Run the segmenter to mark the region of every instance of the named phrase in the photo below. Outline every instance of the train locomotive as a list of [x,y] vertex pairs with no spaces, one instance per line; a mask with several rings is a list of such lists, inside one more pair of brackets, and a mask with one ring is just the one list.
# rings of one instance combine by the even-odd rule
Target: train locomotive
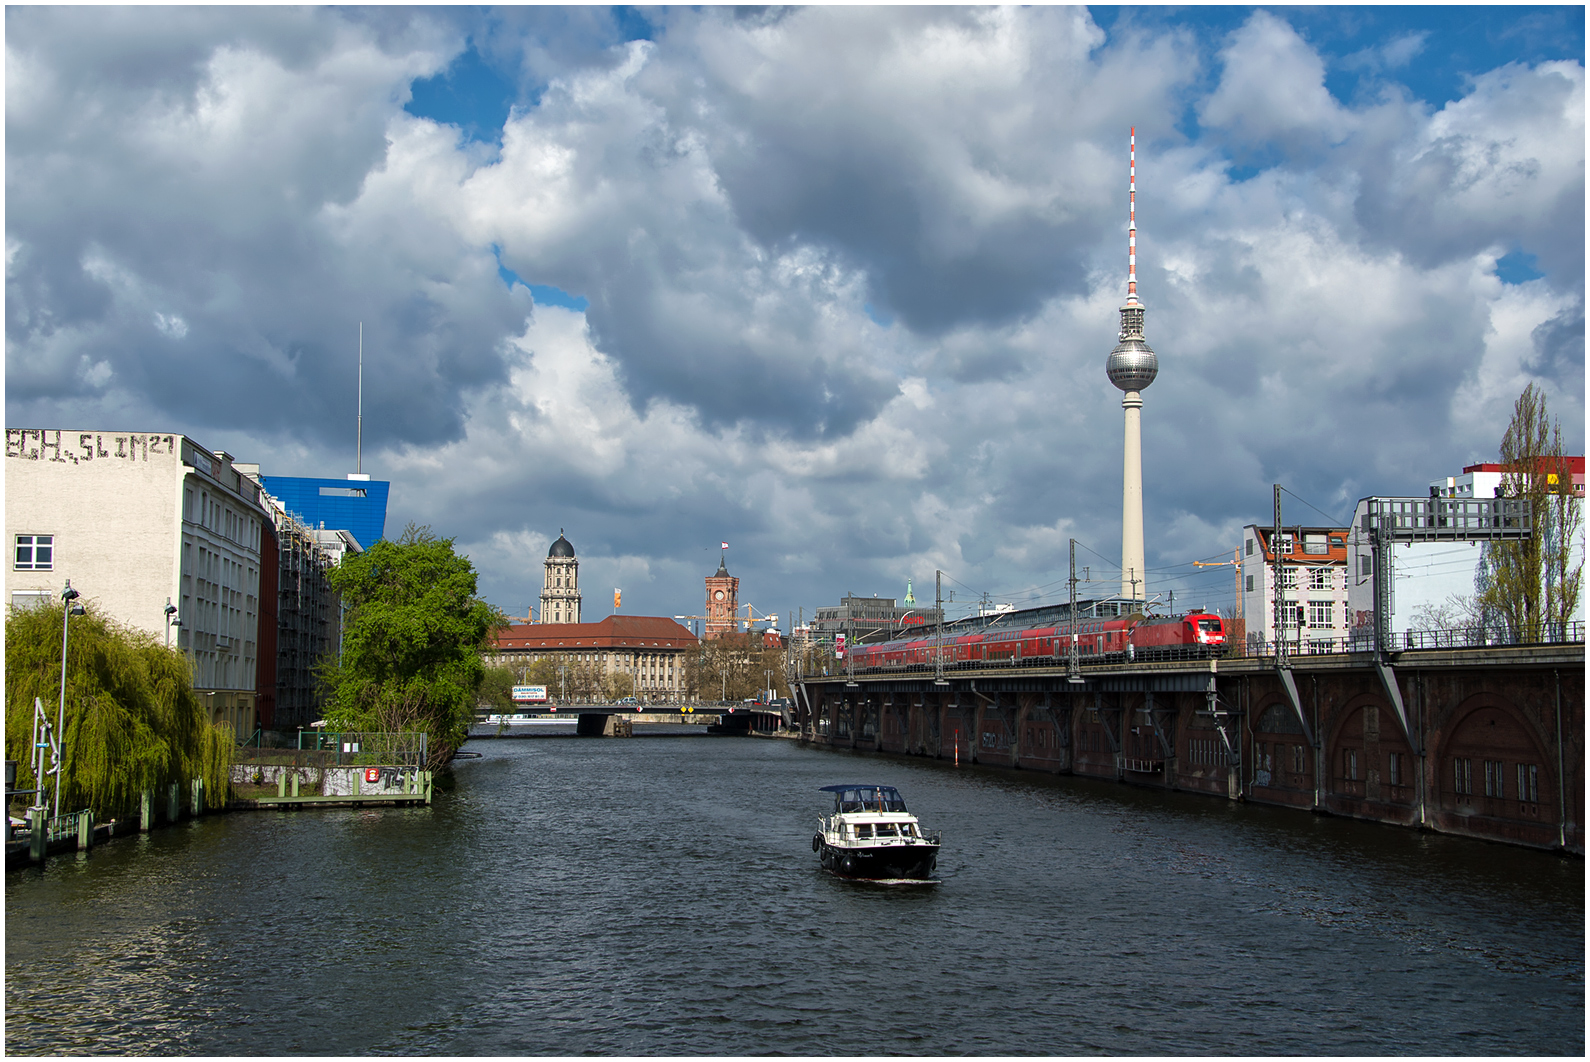
[[[1023,662],[1060,664],[1068,659],[1072,630],[1068,621],[1043,626],[990,628],[973,632],[944,632],[942,638],[914,633],[909,638],[851,647],[853,669],[857,671],[886,670],[933,666],[936,650],[940,650],[945,668],[1015,666]],[[1221,616],[1203,611],[1177,616],[1079,617],[1075,628],[1079,657],[1085,663],[1098,663],[1158,659],[1183,659],[1221,655],[1225,648],[1225,628]]]

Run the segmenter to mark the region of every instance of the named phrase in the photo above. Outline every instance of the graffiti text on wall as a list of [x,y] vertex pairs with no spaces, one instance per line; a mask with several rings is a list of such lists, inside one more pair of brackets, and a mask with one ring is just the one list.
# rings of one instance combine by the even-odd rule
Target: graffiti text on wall
[[6,429],[6,458],[77,465],[97,460],[147,462],[151,456],[165,456],[177,453],[177,440],[175,435],[95,433],[70,433],[59,430],[29,429]]

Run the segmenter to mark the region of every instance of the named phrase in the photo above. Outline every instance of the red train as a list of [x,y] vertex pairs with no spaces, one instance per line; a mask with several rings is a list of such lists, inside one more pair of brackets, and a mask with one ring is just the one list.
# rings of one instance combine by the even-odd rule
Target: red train
[[[908,639],[853,647],[853,666],[857,671],[933,666],[935,648],[941,646],[945,667],[1017,665],[1023,661],[1058,665],[1068,658],[1070,623],[1062,622],[1057,625],[1029,628],[995,628],[969,633],[944,633],[941,644],[932,634],[914,634]],[[1138,616],[1079,618],[1076,629],[1079,654],[1084,662],[1099,663],[1110,658],[1125,659],[1181,658],[1220,655],[1226,643],[1222,617],[1208,613],[1191,613],[1178,617]]]

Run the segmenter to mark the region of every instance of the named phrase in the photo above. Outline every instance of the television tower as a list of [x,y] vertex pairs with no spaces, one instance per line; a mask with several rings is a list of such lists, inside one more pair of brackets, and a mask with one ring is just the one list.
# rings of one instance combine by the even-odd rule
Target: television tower
[[1125,425],[1123,487],[1122,580],[1121,596],[1130,600],[1147,600],[1144,551],[1142,467],[1141,454],[1141,391],[1153,382],[1157,375],[1157,356],[1143,339],[1144,308],[1138,299],[1136,277],[1135,169],[1135,127],[1131,128],[1129,156],[1128,290],[1125,304],[1120,307],[1121,322],[1118,343],[1108,356],[1106,368],[1110,381],[1124,392],[1122,403]]

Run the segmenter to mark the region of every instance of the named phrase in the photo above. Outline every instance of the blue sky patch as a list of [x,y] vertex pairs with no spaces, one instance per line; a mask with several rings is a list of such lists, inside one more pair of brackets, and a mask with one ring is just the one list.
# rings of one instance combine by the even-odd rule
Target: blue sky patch
[[[1531,65],[1557,59],[1585,62],[1583,6],[1446,6],[1345,6],[1264,8],[1272,15],[1287,22],[1326,62],[1326,88],[1343,104],[1353,105],[1388,81],[1401,83],[1417,98],[1436,108],[1461,97],[1474,77],[1513,61]],[[1254,7],[1137,7],[1093,6],[1088,9],[1095,22],[1113,39],[1129,26],[1160,32],[1177,29],[1189,32],[1213,55],[1225,45],[1225,39],[1253,15]],[[1221,72],[1217,62],[1205,73],[1212,85]]]
[[1496,260],[1495,274],[1503,283],[1514,285],[1522,284],[1543,277],[1544,273],[1536,268],[1537,260],[1535,255],[1521,250],[1515,250]]
[[571,294],[555,286],[529,283],[501,262],[499,247],[493,245],[491,249],[497,260],[499,276],[510,289],[516,284],[527,287],[536,305],[548,305],[564,307],[583,313],[589,307],[589,301],[585,297]]
[[892,326],[894,322],[894,317],[885,311],[880,310],[871,303],[866,303],[863,308],[868,317],[875,323],[886,329]]
[[409,114],[460,127],[467,139],[500,145],[502,131],[518,93],[515,83],[485,61],[472,42],[445,71],[431,78],[417,79],[411,85],[411,100],[403,107]]

